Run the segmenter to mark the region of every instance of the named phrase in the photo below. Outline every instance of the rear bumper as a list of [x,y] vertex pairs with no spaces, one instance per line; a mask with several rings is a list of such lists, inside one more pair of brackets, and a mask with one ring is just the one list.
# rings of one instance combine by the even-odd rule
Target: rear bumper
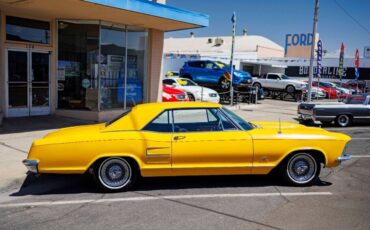
[[37,160],[30,160],[26,159],[22,161],[22,162],[30,172],[35,173],[37,174],[38,172],[38,167],[39,161]]

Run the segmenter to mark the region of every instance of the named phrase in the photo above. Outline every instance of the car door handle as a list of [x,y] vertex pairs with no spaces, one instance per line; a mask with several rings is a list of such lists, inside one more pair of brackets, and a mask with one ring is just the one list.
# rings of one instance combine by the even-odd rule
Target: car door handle
[[174,140],[181,140],[187,138],[184,136],[176,136],[175,135]]

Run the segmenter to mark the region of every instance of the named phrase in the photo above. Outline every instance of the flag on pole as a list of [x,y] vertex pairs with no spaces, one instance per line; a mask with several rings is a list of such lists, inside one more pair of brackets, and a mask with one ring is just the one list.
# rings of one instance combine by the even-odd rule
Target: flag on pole
[[320,40],[318,40],[317,47],[317,66],[316,70],[317,78],[320,78],[321,76],[321,70],[322,54],[322,41]]
[[359,53],[358,49],[356,49],[355,60],[355,64],[354,62],[355,68],[355,80],[358,80],[359,76],[359,69],[358,71],[359,65]]
[[236,21],[236,13],[234,12],[231,19],[232,23],[235,23]]
[[342,78],[344,72],[344,68],[343,64],[344,60],[344,51],[345,47],[343,43],[342,41],[340,53],[339,64],[338,72],[341,80]]

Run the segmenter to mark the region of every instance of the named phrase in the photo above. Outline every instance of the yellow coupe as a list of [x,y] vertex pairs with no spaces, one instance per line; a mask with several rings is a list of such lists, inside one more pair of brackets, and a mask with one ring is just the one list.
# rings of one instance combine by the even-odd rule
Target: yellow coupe
[[33,143],[27,158],[23,162],[31,172],[38,173],[80,174],[87,172],[92,173],[98,185],[106,191],[118,191],[125,190],[132,186],[138,176],[147,177],[196,175],[269,174],[274,169],[278,169],[284,179],[291,184],[304,186],[313,184],[318,178],[322,164],[326,167],[336,167],[342,161],[350,159],[350,155],[345,153],[345,148],[350,139],[347,135],[327,131],[320,128],[314,128],[292,123],[266,122],[257,122],[249,123],[221,105],[213,103],[192,102],[180,103],[154,103],[138,105],[115,119],[106,123],[65,128],[49,134]]

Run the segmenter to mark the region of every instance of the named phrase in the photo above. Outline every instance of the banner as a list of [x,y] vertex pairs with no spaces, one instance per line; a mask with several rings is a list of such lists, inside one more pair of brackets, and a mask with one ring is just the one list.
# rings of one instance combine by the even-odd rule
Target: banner
[[355,65],[355,80],[358,80],[359,76],[359,69],[358,71],[359,65],[359,53],[358,49],[356,49],[355,60],[354,67]]
[[338,72],[340,79],[341,79],[343,75],[344,63],[343,65],[344,59],[344,48],[345,48],[343,43],[342,41],[340,53],[339,63],[339,67]]
[[321,76],[321,70],[322,54],[322,41],[320,40],[318,40],[317,45],[317,66],[316,70],[317,78],[320,78]]

